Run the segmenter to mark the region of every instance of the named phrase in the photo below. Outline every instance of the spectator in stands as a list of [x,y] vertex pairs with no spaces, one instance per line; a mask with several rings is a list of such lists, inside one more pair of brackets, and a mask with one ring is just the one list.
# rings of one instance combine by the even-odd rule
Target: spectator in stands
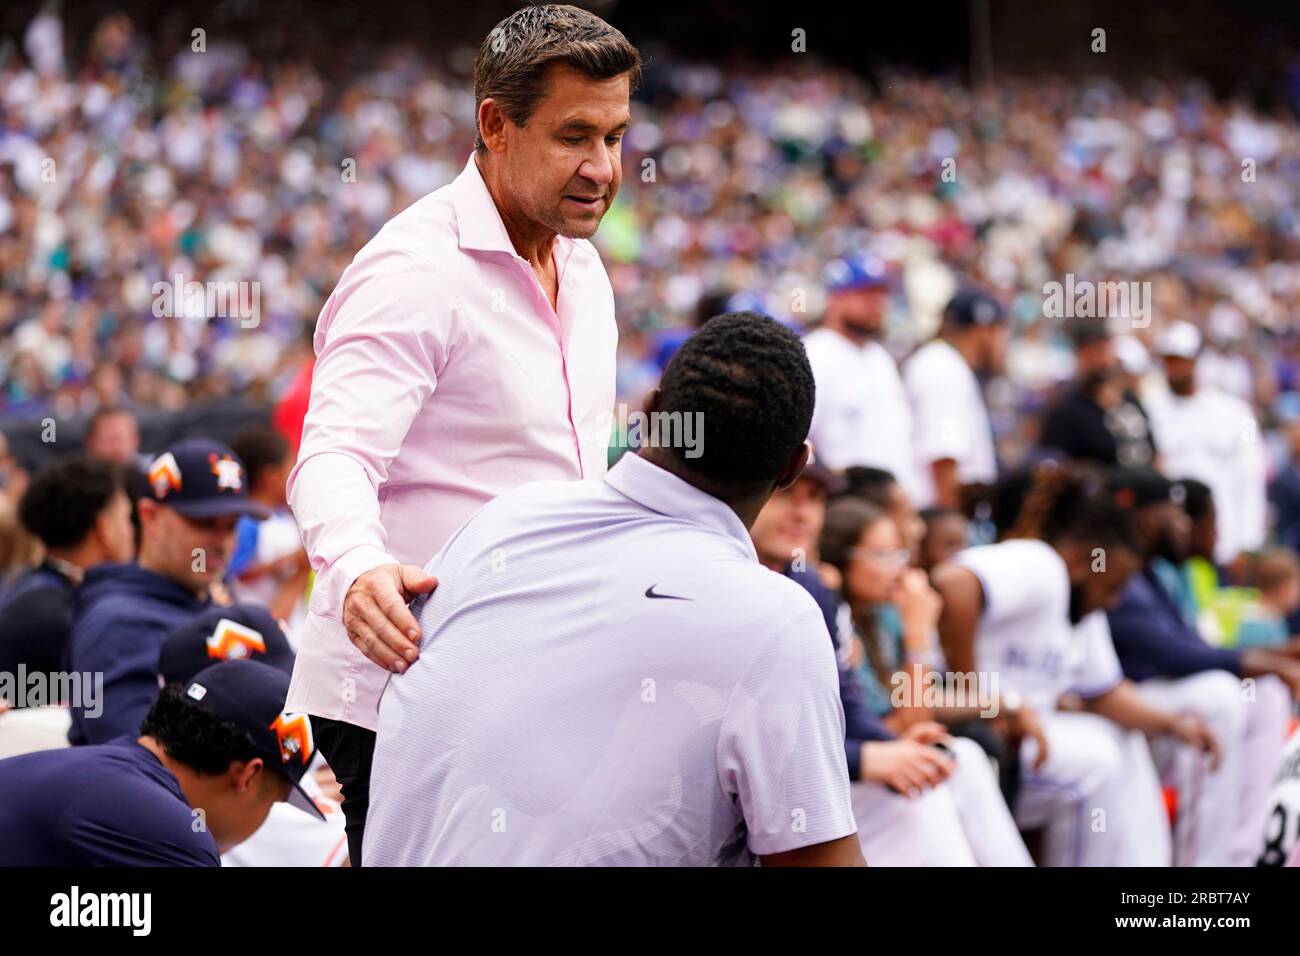
[[1006,314],[995,298],[978,289],[963,289],[946,305],[938,337],[918,349],[904,364],[903,375],[915,425],[912,444],[921,485],[915,499],[919,507],[941,506],[958,509],[963,505],[963,487],[990,486],[999,474],[991,424],[979,377],[1000,371],[1005,355],[1007,333]]
[[822,326],[805,336],[805,344],[817,383],[816,409],[810,437],[819,460],[828,467],[841,470],[856,465],[890,470],[915,494],[911,449],[912,417],[895,360],[882,343],[889,295],[885,263],[876,257],[855,256],[833,261],[824,268],[827,303]]
[[232,444],[233,451],[246,467],[250,500],[260,505],[271,514],[266,520],[241,515],[236,528],[236,544],[229,568],[232,593],[236,600],[253,602],[267,607],[276,618],[285,619],[293,639],[306,613],[305,600],[311,569],[296,521],[288,508],[285,486],[296,460],[288,439],[271,427],[254,427],[240,434]]
[[52,674],[61,670],[71,633],[75,594],[87,571],[108,563],[130,561],[134,554],[134,537],[131,521],[131,506],[118,469],[106,463],[82,457],[58,459],[37,474],[21,500],[19,514],[24,526],[45,545],[45,557],[40,565],[19,577],[0,605],[0,672],[15,673],[21,664],[29,672]]
[[84,442],[86,454],[119,465],[137,465],[140,451],[140,435],[135,413],[124,407],[102,406],[92,414],[87,424]]
[[149,470],[150,495],[137,502],[143,532],[137,559],[133,563],[101,565],[88,571],[78,594],[68,657],[69,670],[104,674],[102,716],[90,720],[75,706],[69,739],[74,744],[103,742],[137,727],[157,692],[156,678],[160,647],[169,632],[210,605],[209,588],[222,577],[233,548],[235,523],[239,515],[266,515],[265,509],[249,500],[240,460],[225,446],[200,438],[177,443],[155,459]]
[[1214,389],[1199,387],[1196,378],[1197,358],[1201,350],[1201,336],[1195,326],[1181,321],[1168,326],[1158,341],[1170,394],[1153,404],[1151,411],[1153,430],[1160,452],[1162,469],[1167,475],[1198,479],[1211,487],[1216,505],[1218,537],[1215,558],[1221,566],[1231,565],[1243,552],[1257,549],[1264,543],[1266,524],[1266,460],[1263,437],[1252,409],[1242,399]]
[[1146,412],[1137,396],[1125,387],[1106,319],[1076,319],[1067,327],[1076,356],[1075,381],[1049,410],[1043,422],[1039,444],[1060,450],[1076,461],[1090,462],[1103,466],[1154,466],[1156,452]]
[[1300,553],[1300,414],[1289,422],[1286,429],[1288,458],[1279,470],[1269,489],[1269,496],[1276,512],[1276,537],[1281,545]]

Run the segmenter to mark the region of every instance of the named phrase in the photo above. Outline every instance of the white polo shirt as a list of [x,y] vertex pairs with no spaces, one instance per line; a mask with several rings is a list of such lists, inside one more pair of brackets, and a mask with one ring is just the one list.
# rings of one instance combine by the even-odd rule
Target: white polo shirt
[[803,339],[816,384],[816,402],[810,433],[819,462],[834,470],[863,465],[889,470],[913,499],[919,491],[912,448],[913,417],[895,360],[882,345],[872,340],[861,346],[833,329],[819,328]]
[[404,675],[395,675],[381,700],[363,855],[366,865],[729,865],[854,834],[835,657],[818,606],[801,586],[759,565],[744,524],[727,505],[632,453],[599,481],[531,483],[503,495],[477,511],[427,567],[442,583],[419,610],[422,656]]
[[936,339],[918,349],[904,364],[902,376],[912,411],[915,463],[921,492],[913,499],[918,507],[931,506],[936,502],[932,463],[947,459],[955,460],[958,480],[964,484],[982,483],[990,484],[997,479],[997,465],[990,421],[978,379],[959,352],[945,340]]

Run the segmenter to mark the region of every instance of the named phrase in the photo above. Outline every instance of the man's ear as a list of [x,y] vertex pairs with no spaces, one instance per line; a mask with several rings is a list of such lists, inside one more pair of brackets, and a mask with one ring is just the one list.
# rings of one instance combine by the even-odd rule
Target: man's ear
[[227,777],[237,793],[242,793],[251,788],[256,788],[262,785],[262,777],[266,771],[264,760],[258,756],[247,761],[232,761],[227,770]]
[[782,490],[789,487],[796,481],[807,465],[811,456],[811,444],[805,440],[789,461],[778,477],[776,483],[776,487]]
[[643,404],[643,411],[648,416],[656,413],[660,410],[661,398],[661,392],[658,387],[654,387],[646,393]]
[[479,131],[484,144],[490,152],[497,153],[503,151],[505,144],[505,137],[504,128],[506,120],[505,115],[491,97],[485,99],[479,104],[478,115]]

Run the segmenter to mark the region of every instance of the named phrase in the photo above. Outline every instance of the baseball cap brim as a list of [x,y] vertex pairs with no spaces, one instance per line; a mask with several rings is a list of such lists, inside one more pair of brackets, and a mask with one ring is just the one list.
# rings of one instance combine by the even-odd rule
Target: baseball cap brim
[[313,799],[306,793],[298,782],[292,782],[292,789],[287,802],[291,805],[312,815],[323,822],[326,818]]
[[199,519],[219,517],[233,515],[246,515],[261,521],[271,517],[271,512],[264,507],[246,498],[226,498],[213,498],[185,502],[164,500],[159,503],[165,504],[185,517]]

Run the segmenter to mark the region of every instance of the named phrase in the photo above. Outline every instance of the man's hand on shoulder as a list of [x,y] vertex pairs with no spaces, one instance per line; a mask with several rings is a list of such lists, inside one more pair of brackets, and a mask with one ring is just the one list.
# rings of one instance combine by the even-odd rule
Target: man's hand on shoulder
[[434,576],[426,574],[422,568],[412,565],[385,564],[360,575],[352,584],[344,597],[342,619],[350,639],[368,659],[392,672],[401,673],[418,658],[419,631],[417,622],[407,606],[410,601],[435,589],[438,582]]

